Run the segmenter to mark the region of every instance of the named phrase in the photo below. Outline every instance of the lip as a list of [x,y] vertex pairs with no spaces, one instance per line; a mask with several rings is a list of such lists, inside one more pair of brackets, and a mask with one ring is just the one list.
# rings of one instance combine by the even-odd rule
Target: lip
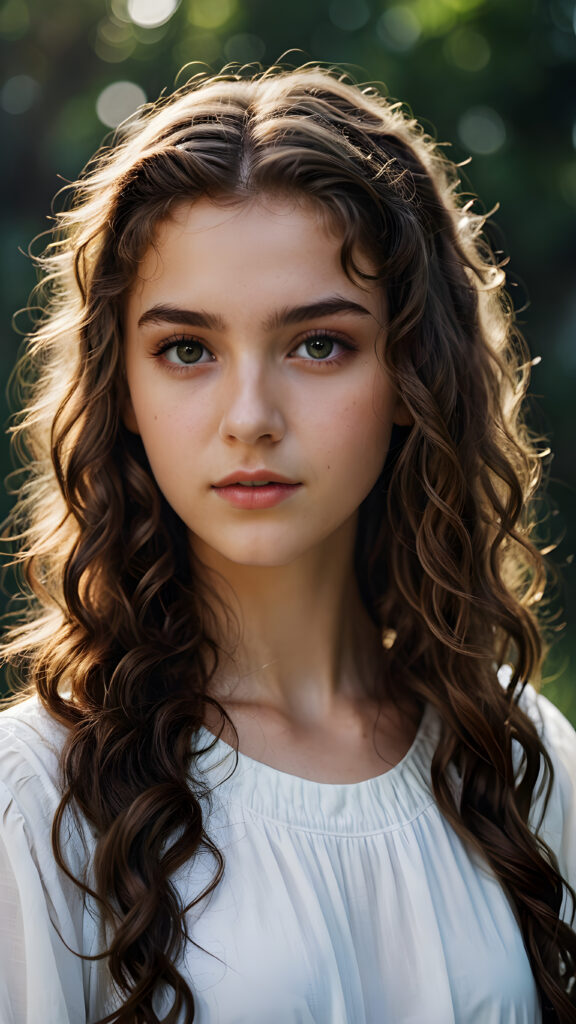
[[[300,482],[294,482],[285,477],[267,470],[256,470],[254,471],[237,471],[224,478],[212,487],[216,494],[236,509],[252,511],[269,509],[279,504],[295,493],[302,486]],[[245,487],[242,483],[268,481],[269,483],[256,487]]]
[[269,481],[273,483],[285,484],[294,486],[298,486],[299,482],[290,479],[280,474],[275,473],[266,469],[261,469],[252,471],[242,470],[235,471],[211,486],[215,488],[221,488],[242,482],[254,482]]
[[302,484],[290,484],[275,482],[268,485],[256,487],[247,487],[240,484],[230,484],[226,486],[214,488],[216,494],[235,508],[250,511],[269,509],[279,504],[297,492]]

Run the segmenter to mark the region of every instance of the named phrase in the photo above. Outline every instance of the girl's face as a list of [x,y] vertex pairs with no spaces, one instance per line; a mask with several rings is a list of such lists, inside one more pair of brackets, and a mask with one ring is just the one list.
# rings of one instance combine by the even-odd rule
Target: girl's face
[[[159,488],[190,531],[194,549],[205,562],[282,566],[316,550],[328,559],[355,534],[357,510],[382,471],[393,423],[407,420],[378,356],[384,343],[384,301],[379,288],[350,281],[340,263],[341,238],[329,232],[312,205],[264,196],[256,202],[226,207],[204,200],[182,205],[158,229],[155,245],[146,254],[127,302],[125,326],[126,365],[129,396],[124,413],[126,426],[140,435]],[[255,473],[276,485],[254,487],[241,477]],[[357,253],[361,269],[372,270],[369,261]]]

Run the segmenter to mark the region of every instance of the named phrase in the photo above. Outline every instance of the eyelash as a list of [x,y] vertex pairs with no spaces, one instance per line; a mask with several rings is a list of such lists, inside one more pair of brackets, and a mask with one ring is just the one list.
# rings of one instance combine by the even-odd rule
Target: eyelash
[[[321,329],[316,329],[309,332],[301,339],[296,347],[298,349],[307,342],[315,339],[328,340],[336,343],[344,350],[340,355],[316,360],[312,357],[304,360],[315,366],[328,365],[332,367],[340,365],[346,358],[349,352],[357,351],[356,346],[345,340],[334,332]],[[192,336],[186,335],[176,335],[160,343],[153,352],[153,356],[158,358],[168,351],[182,344],[193,343],[199,345],[206,352],[210,352],[209,348],[202,342]],[[166,359],[165,363],[169,368],[170,372],[179,373],[185,373],[190,369],[199,365],[207,365],[207,362],[199,363],[179,364],[170,362]]]

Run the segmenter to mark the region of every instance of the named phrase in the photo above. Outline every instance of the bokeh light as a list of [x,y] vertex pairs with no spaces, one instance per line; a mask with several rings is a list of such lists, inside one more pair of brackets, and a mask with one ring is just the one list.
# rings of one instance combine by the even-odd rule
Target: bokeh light
[[500,116],[494,109],[484,106],[472,107],[463,114],[458,123],[458,133],[463,146],[472,153],[480,155],[490,155],[498,151],[504,144],[506,140],[506,130],[504,122]]
[[137,25],[144,28],[154,28],[164,24],[172,17],[180,3],[180,0],[127,0],[127,13],[131,20]]
[[[196,73],[199,69],[194,62],[204,62],[209,65],[221,58],[224,54],[220,38],[216,32],[198,29],[195,25],[183,33],[175,44],[173,50],[175,65],[182,72],[182,68],[186,69],[190,64],[190,75]],[[228,59],[240,59],[236,56]],[[186,80],[186,73],[182,80]]]
[[19,74],[8,79],[2,88],[0,95],[0,104],[3,110],[9,114],[16,115],[24,113],[32,107],[40,92],[40,86],[37,80],[26,74]]
[[16,40],[22,37],[27,33],[30,23],[30,17],[28,7],[24,0],[7,0],[0,10],[0,37],[12,40]]
[[216,29],[225,24],[230,18],[234,12],[236,5],[235,0],[189,0],[187,11],[190,23],[201,28],[210,29]]
[[395,5],[387,9],[380,17],[377,24],[377,33],[386,48],[393,51],[404,52],[410,50],[417,42],[421,33],[421,26],[417,15],[413,9],[404,5]]
[[491,47],[483,34],[467,27],[463,27],[452,32],[447,36],[444,47],[444,51],[448,59],[457,67],[465,71],[476,72],[481,70],[489,63],[491,55]]
[[227,41],[224,47],[224,53],[226,58],[231,61],[236,61],[242,64],[261,60],[265,54],[266,46],[261,37],[253,34],[244,33],[240,33],[230,37]]
[[142,104],[146,102],[146,95],[141,87],[131,81],[117,81],[106,87],[97,98],[96,109],[99,120],[108,127],[115,128],[128,117]]
[[110,63],[118,63],[128,58],[134,50],[136,45],[136,40],[131,24],[121,23],[104,18],[99,23],[94,44],[94,50],[100,59]]
[[370,10],[365,0],[357,0],[353,3],[348,0],[333,0],[329,8],[329,15],[330,19],[335,26],[345,31],[354,31],[363,27],[368,21],[370,17]]

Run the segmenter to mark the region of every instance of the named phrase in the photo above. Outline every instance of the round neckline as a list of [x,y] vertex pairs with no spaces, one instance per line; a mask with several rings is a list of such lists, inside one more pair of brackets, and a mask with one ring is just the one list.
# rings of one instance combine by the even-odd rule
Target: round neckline
[[196,766],[206,778],[210,791],[229,804],[239,804],[261,817],[273,820],[287,827],[306,831],[355,836],[385,831],[400,827],[411,821],[434,801],[430,779],[430,764],[438,737],[439,723],[437,714],[431,704],[426,703],[412,743],[405,755],[394,765],[379,775],[355,782],[321,782],[280,770],[240,752],[202,725],[199,731],[210,745],[198,755]]
[[389,768],[375,776],[353,782],[323,782],[280,769],[258,760],[235,749],[232,745],[218,737],[203,725],[200,727],[202,732],[215,741],[217,745],[223,747],[234,756],[237,754],[239,764],[243,763],[247,765],[254,766],[261,770],[290,778],[319,787],[356,787],[375,782],[394,771],[401,768],[404,763],[412,758],[421,744],[422,738],[425,734],[425,723],[430,724],[429,720],[432,716],[432,705],[426,704],[413,740],[408,749],[401,759]]

